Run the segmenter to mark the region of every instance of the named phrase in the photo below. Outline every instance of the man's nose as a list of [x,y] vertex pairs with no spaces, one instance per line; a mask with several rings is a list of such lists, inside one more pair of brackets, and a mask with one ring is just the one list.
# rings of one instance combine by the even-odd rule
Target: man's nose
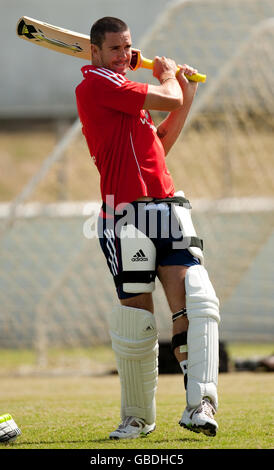
[[120,55],[122,58],[126,58],[127,56],[127,51],[124,49],[122,49],[120,53]]

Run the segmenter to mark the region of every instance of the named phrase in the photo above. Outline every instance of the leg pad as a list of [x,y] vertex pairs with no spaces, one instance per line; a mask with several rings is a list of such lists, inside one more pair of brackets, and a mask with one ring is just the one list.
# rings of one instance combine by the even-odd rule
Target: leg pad
[[115,352],[118,370],[121,386],[121,416],[122,420],[127,416],[132,416],[141,418],[145,420],[147,424],[151,424],[155,422],[156,413],[155,396],[158,378],[158,336],[154,314],[146,310],[133,308],[124,306],[117,306],[110,320],[110,333],[112,341],[112,347]]
[[189,323],[188,334],[188,375],[187,398],[188,406],[192,408],[199,406],[204,397],[209,397],[217,410],[218,402],[217,391],[218,375],[219,353],[218,324],[220,320],[219,309],[219,302],[208,276],[206,269],[202,265],[190,266],[187,272],[185,280],[186,298],[186,306]]

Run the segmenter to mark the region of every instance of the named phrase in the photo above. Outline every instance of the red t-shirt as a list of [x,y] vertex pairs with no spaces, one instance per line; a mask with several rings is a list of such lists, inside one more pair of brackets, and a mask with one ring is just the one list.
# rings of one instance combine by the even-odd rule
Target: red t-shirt
[[106,202],[107,195],[114,197],[114,203],[115,207],[120,203],[133,201],[143,196],[162,198],[174,196],[174,185],[170,174],[166,167],[165,160],[165,152],[150,115],[148,111],[142,109],[147,92],[148,84],[133,82],[122,75],[105,68],[89,65],[82,68],[84,79],[76,88],[76,97],[79,116],[83,127],[83,133],[86,139],[90,154],[99,171],[102,199]]

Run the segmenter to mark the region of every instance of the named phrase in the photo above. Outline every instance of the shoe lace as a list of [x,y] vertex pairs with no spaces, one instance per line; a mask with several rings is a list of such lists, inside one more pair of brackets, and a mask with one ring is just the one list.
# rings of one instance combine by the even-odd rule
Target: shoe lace
[[127,417],[122,421],[123,422],[119,424],[118,429],[118,430],[122,430],[123,429],[128,425],[130,420],[133,417]]
[[215,412],[215,410],[213,406],[209,400],[207,399],[206,399],[202,401],[202,407],[203,411],[208,417],[213,418],[213,416]]
[[118,430],[122,430],[126,428],[129,425],[136,427],[139,427],[141,423],[142,427],[143,426],[143,422],[140,418],[136,418],[132,416],[128,416],[126,417],[125,417],[121,424],[118,426]]

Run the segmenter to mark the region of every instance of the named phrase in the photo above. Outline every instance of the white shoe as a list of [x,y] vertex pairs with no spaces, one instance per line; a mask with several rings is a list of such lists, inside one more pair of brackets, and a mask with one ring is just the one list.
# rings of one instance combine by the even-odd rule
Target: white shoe
[[10,414],[6,414],[1,416],[0,417],[0,443],[10,443],[14,441],[21,433],[20,429],[18,427]]
[[130,416],[125,418],[122,423],[118,427],[118,428],[109,435],[110,439],[131,439],[141,437],[146,435],[150,433],[155,430],[155,423],[150,425],[146,424],[144,420],[140,418]]
[[201,404],[198,408],[192,409],[187,407],[184,411],[181,419],[179,422],[180,426],[182,426],[187,429],[198,433],[201,432],[208,436],[215,436],[218,429],[218,424],[214,419],[215,409],[209,399],[206,398],[202,400]]

